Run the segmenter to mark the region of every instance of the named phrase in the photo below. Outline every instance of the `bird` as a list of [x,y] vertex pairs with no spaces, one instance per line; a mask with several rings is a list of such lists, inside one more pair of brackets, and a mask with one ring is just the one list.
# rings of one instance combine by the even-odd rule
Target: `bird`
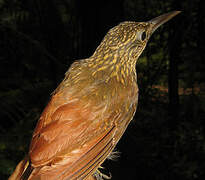
[[50,100],[40,116],[32,136],[28,154],[25,157],[17,166],[13,173],[8,180],[90,180],[110,178],[99,171],[101,166],[108,156],[112,156],[112,152],[133,118],[137,109],[139,89],[137,83],[136,63],[139,57],[145,48],[148,41],[155,30],[163,24],[181,12],[179,11],[172,11],[145,22],[125,21],[110,29],[105,36],[93,54],[88,58],[74,61],[66,73],[64,79],[54,91],[51,96]]

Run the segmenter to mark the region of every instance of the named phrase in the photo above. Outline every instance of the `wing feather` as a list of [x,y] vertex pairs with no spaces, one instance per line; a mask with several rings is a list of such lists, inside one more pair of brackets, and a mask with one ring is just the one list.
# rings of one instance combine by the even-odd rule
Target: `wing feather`
[[[65,104],[57,108],[52,112],[43,113],[40,124],[35,131],[31,144],[29,153],[32,164],[35,168],[30,177],[31,180],[38,179],[44,180],[48,179],[52,180],[57,179],[80,179],[88,176],[94,173],[97,168],[112,150],[114,148],[113,139],[116,130],[115,126],[110,126],[109,128],[105,128],[103,124],[104,121],[93,121],[101,115],[94,113],[88,106],[84,107],[79,101],[78,102]],[[52,101],[49,105],[51,110],[52,108]],[[100,113],[99,109],[97,112]]]
[[99,101],[81,99],[73,100],[68,97],[65,99],[59,94],[54,95],[42,115],[34,132],[30,148],[30,158],[31,164],[34,169],[28,180],[66,180],[85,179],[89,178],[112,151],[132,118],[136,108],[136,104],[137,91],[131,91],[127,94],[129,98],[125,98],[126,93],[122,93],[117,97],[119,104],[117,104],[114,100],[109,102],[104,100],[99,104],[95,103]]
[[[70,175],[68,179],[85,179],[83,178],[90,176],[88,175],[92,175],[102,162],[106,159],[107,155],[111,153],[112,149],[114,148],[113,139],[114,134],[115,130],[115,127],[112,127],[100,141],[82,157],[76,162],[72,168],[72,171],[76,173],[71,173],[71,177]],[[73,171],[73,168],[74,170],[76,166],[78,169],[77,171],[77,169]]]

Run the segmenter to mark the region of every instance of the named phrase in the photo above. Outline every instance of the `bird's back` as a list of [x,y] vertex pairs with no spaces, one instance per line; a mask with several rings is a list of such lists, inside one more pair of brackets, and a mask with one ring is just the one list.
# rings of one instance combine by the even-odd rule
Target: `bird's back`
[[30,147],[29,155],[32,166],[35,167],[30,177],[40,177],[52,179],[63,177],[63,179],[74,179],[92,174],[96,169],[107,157],[116,145],[119,139],[122,135],[133,116],[136,109],[138,94],[137,82],[128,80],[126,86],[115,76],[111,77],[108,82],[104,75],[106,76],[106,68],[104,71],[100,71],[94,74],[90,68],[87,60],[82,60],[74,63],[66,74],[66,77],[53,94],[51,99],[41,116],[34,132]]

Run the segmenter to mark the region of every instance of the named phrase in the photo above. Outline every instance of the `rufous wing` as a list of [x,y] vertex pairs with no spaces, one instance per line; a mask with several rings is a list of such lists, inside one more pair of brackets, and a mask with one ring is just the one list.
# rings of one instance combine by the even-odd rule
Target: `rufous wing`
[[[94,112],[89,106],[86,106],[79,101],[64,104],[56,108],[51,99],[51,101],[48,106],[48,110],[43,113],[37,126],[31,143],[29,155],[31,164],[34,169],[29,178],[31,180],[52,180],[56,179],[60,180],[69,179],[85,179],[92,175],[99,166],[106,158],[113,149],[115,145],[114,140],[114,135],[117,128],[113,125],[105,128],[105,124],[103,119],[96,119],[98,118],[102,118],[100,110],[98,108],[98,112]],[[106,122],[110,119],[104,119]],[[112,116],[106,115],[107,118]]]

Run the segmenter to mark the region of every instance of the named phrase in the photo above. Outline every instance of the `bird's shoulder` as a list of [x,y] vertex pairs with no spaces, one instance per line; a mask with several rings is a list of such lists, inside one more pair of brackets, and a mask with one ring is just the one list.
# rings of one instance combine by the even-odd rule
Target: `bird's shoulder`
[[[70,68],[66,74],[66,77],[53,94],[50,101],[44,110],[40,118],[34,131],[30,147],[30,154],[32,162],[35,166],[46,164],[53,160],[60,153],[70,152],[86,143],[95,136],[102,134],[108,129],[112,128],[116,121],[122,120],[124,114],[130,112],[130,107],[135,109],[138,93],[138,89],[136,83],[135,83],[129,87],[124,87],[117,81],[106,82],[100,79],[96,80],[88,80],[80,74],[87,72],[83,72],[86,67],[86,63],[82,62],[76,61]],[[72,80],[76,78],[76,83]]]

